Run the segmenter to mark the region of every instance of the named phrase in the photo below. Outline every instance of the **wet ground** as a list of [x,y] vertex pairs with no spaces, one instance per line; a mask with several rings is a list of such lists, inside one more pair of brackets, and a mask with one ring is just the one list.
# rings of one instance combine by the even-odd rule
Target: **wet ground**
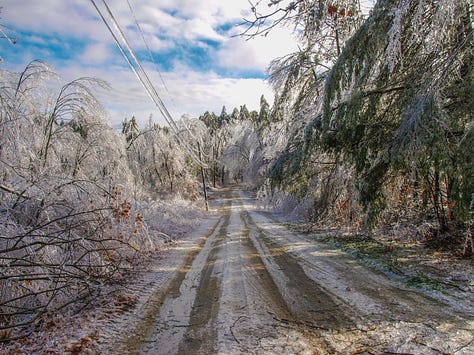
[[110,335],[101,345],[104,352],[122,354],[330,354],[393,354],[408,353],[431,354],[450,353],[465,354],[474,353],[474,316],[468,311],[448,305],[405,287],[381,273],[370,269],[348,255],[330,246],[286,229],[283,225],[269,215],[257,210],[254,199],[240,190],[227,189],[214,194],[212,204],[217,216],[201,233],[179,245],[165,262],[161,263],[148,278],[149,290],[132,313],[117,321]]

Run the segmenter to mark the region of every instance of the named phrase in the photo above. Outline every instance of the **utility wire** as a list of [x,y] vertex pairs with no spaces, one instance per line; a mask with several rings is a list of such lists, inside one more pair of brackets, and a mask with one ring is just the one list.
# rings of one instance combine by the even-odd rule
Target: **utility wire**
[[0,32],[2,35],[0,38],[8,39],[7,40],[11,43],[9,44],[14,45],[18,42],[18,38],[13,38],[8,35],[2,28],[2,27],[8,29],[10,29],[9,28],[3,25],[0,25]]
[[[127,0],[128,7],[137,27],[137,28],[141,35],[142,40],[148,52],[148,54],[156,72],[158,72],[160,79],[164,87],[173,106],[176,108],[176,106],[172,97],[157,66],[152,53],[150,47],[147,42],[144,32],[141,27],[137,18],[135,15],[135,12],[131,4],[130,0]],[[199,140],[189,128],[186,122],[182,120],[181,122],[185,129],[188,133],[195,141]],[[209,158],[209,155],[201,151],[201,156],[203,155]],[[201,157],[198,159],[202,161]],[[197,154],[196,152],[195,150],[195,154]],[[198,156],[199,158],[199,153]]]
[[107,4],[105,0],[102,0],[102,4],[103,3],[112,21],[112,22],[128,52],[139,70],[137,71],[143,75],[137,77],[142,83],[150,96],[157,106],[167,122],[171,126],[178,130],[178,128],[175,122],[162,101],[155,88],[141,64],[135,54],[118,23],[110,8]]
[[[127,0],[127,3],[129,7],[131,13],[137,27],[141,35],[143,41],[147,50],[148,54],[153,65],[155,71],[158,72],[161,82],[166,91],[167,91],[169,95],[170,93],[158,68],[155,60],[151,50],[146,40],[144,32],[141,27],[136,16],[135,17],[135,12],[129,0]],[[170,98],[172,100],[171,95]]]
[[[115,32],[103,14],[101,10],[96,4],[95,0],[91,0],[91,1],[99,15],[113,37],[123,56],[146,91],[149,96],[157,107],[167,123],[175,132],[176,137],[178,141],[188,152],[196,163],[204,167],[206,166],[196,154],[196,152],[183,141],[179,135],[179,128],[175,121],[168,110],[165,105],[138,59],[120,27],[110,8],[104,0],[102,2],[115,29]],[[125,45],[126,51],[124,48]]]

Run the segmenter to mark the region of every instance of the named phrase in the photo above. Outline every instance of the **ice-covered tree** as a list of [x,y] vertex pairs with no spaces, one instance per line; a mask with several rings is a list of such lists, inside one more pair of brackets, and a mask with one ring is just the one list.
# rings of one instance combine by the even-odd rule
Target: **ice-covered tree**
[[104,86],[102,81],[89,78],[78,79],[61,86],[59,78],[48,64],[36,61],[31,63],[20,73],[1,71],[0,110],[0,264],[0,331],[7,332],[30,324],[43,314],[73,304],[78,300],[84,300],[100,290],[100,283],[116,274],[133,248],[140,249],[146,233],[142,233],[124,193],[129,170],[124,160],[125,148],[119,134],[100,121],[106,116],[93,92],[93,85]]
[[320,127],[319,138],[323,146],[335,152],[339,152],[352,161],[358,175],[360,196],[370,215],[375,215],[385,207],[387,198],[385,188],[387,177],[395,173],[410,176],[411,183],[421,185],[416,193],[426,194],[442,228],[446,228],[448,219],[457,218],[462,221],[468,214],[473,189],[471,184],[473,160],[468,157],[472,151],[472,115],[468,107],[472,105],[473,78],[472,73],[472,16],[469,2],[462,0],[435,3],[430,1],[387,1],[378,1],[371,17],[350,41],[340,56],[326,82],[323,115],[321,121],[314,123]]
[[[301,48],[297,53],[275,60],[269,68],[270,80],[276,91],[275,103],[272,110],[273,128],[281,121],[279,134],[290,138],[270,170],[273,182],[294,194],[314,194],[315,206],[325,206],[337,214],[333,206],[352,206],[348,216],[360,215],[359,202],[365,209],[365,224],[375,223],[382,212],[389,207],[402,211],[433,212],[442,228],[446,228],[450,220],[469,221],[472,193],[472,115],[469,108],[472,104],[472,4],[465,0],[439,2],[407,0],[379,0],[368,18],[361,13],[358,1],[272,1],[266,9],[262,4],[251,7],[254,18],[249,20],[249,27],[245,34],[252,36],[266,33],[276,25],[293,25],[301,40]],[[399,208],[402,202],[410,207]]]
[[160,246],[164,230],[169,234],[173,224],[187,225],[180,214],[185,214],[188,221],[192,214],[183,202],[175,201],[179,208],[158,199],[159,195],[156,191],[164,188],[188,192],[190,198],[196,187],[186,190],[186,182],[195,182],[186,171],[187,156],[178,147],[178,142],[169,129],[151,125],[142,131],[136,128],[129,138],[107,125],[107,115],[94,95],[96,89],[106,86],[104,82],[90,78],[82,78],[64,84],[49,65],[35,60],[19,73],[0,70],[0,331],[1,339],[24,335],[41,316],[64,308],[82,304],[101,291],[103,283],[117,276],[140,253],[153,251]]

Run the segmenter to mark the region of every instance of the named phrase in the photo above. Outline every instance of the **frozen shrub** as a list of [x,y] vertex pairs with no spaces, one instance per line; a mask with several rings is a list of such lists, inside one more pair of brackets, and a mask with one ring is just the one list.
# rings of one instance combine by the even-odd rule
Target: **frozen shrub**
[[114,277],[133,257],[136,252],[155,248],[153,243],[146,243],[149,239],[142,215],[133,209],[129,191],[131,175],[125,160],[125,145],[121,136],[103,123],[104,114],[92,91],[93,85],[105,86],[104,82],[89,78],[82,78],[64,85],[55,94],[50,79],[58,80],[50,67],[40,62],[31,62],[22,73],[1,72],[0,115],[0,331],[4,340],[21,335],[43,314],[83,301],[100,290],[101,285]]

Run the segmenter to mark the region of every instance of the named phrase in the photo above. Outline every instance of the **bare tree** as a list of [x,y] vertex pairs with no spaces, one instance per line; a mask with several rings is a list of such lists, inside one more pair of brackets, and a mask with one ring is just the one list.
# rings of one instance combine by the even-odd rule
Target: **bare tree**
[[40,62],[32,62],[19,74],[1,71],[0,120],[0,328],[2,341],[25,335],[25,332],[32,331],[36,319],[46,313],[85,302],[93,295],[101,291],[101,285],[116,275],[127,263],[126,258],[147,245],[149,239],[140,216],[133,210],[125,188],[121,187],[119,181],[126,182],[126,166],[120,166],[125,153],[124,141],[120,149],[120,137],[97,119],[103,112],[91,90],[91,85],[105,83],[92,79],[78,79],[62,87],[57,95],[50,95],[43,80],[57,77],[49,66]]

